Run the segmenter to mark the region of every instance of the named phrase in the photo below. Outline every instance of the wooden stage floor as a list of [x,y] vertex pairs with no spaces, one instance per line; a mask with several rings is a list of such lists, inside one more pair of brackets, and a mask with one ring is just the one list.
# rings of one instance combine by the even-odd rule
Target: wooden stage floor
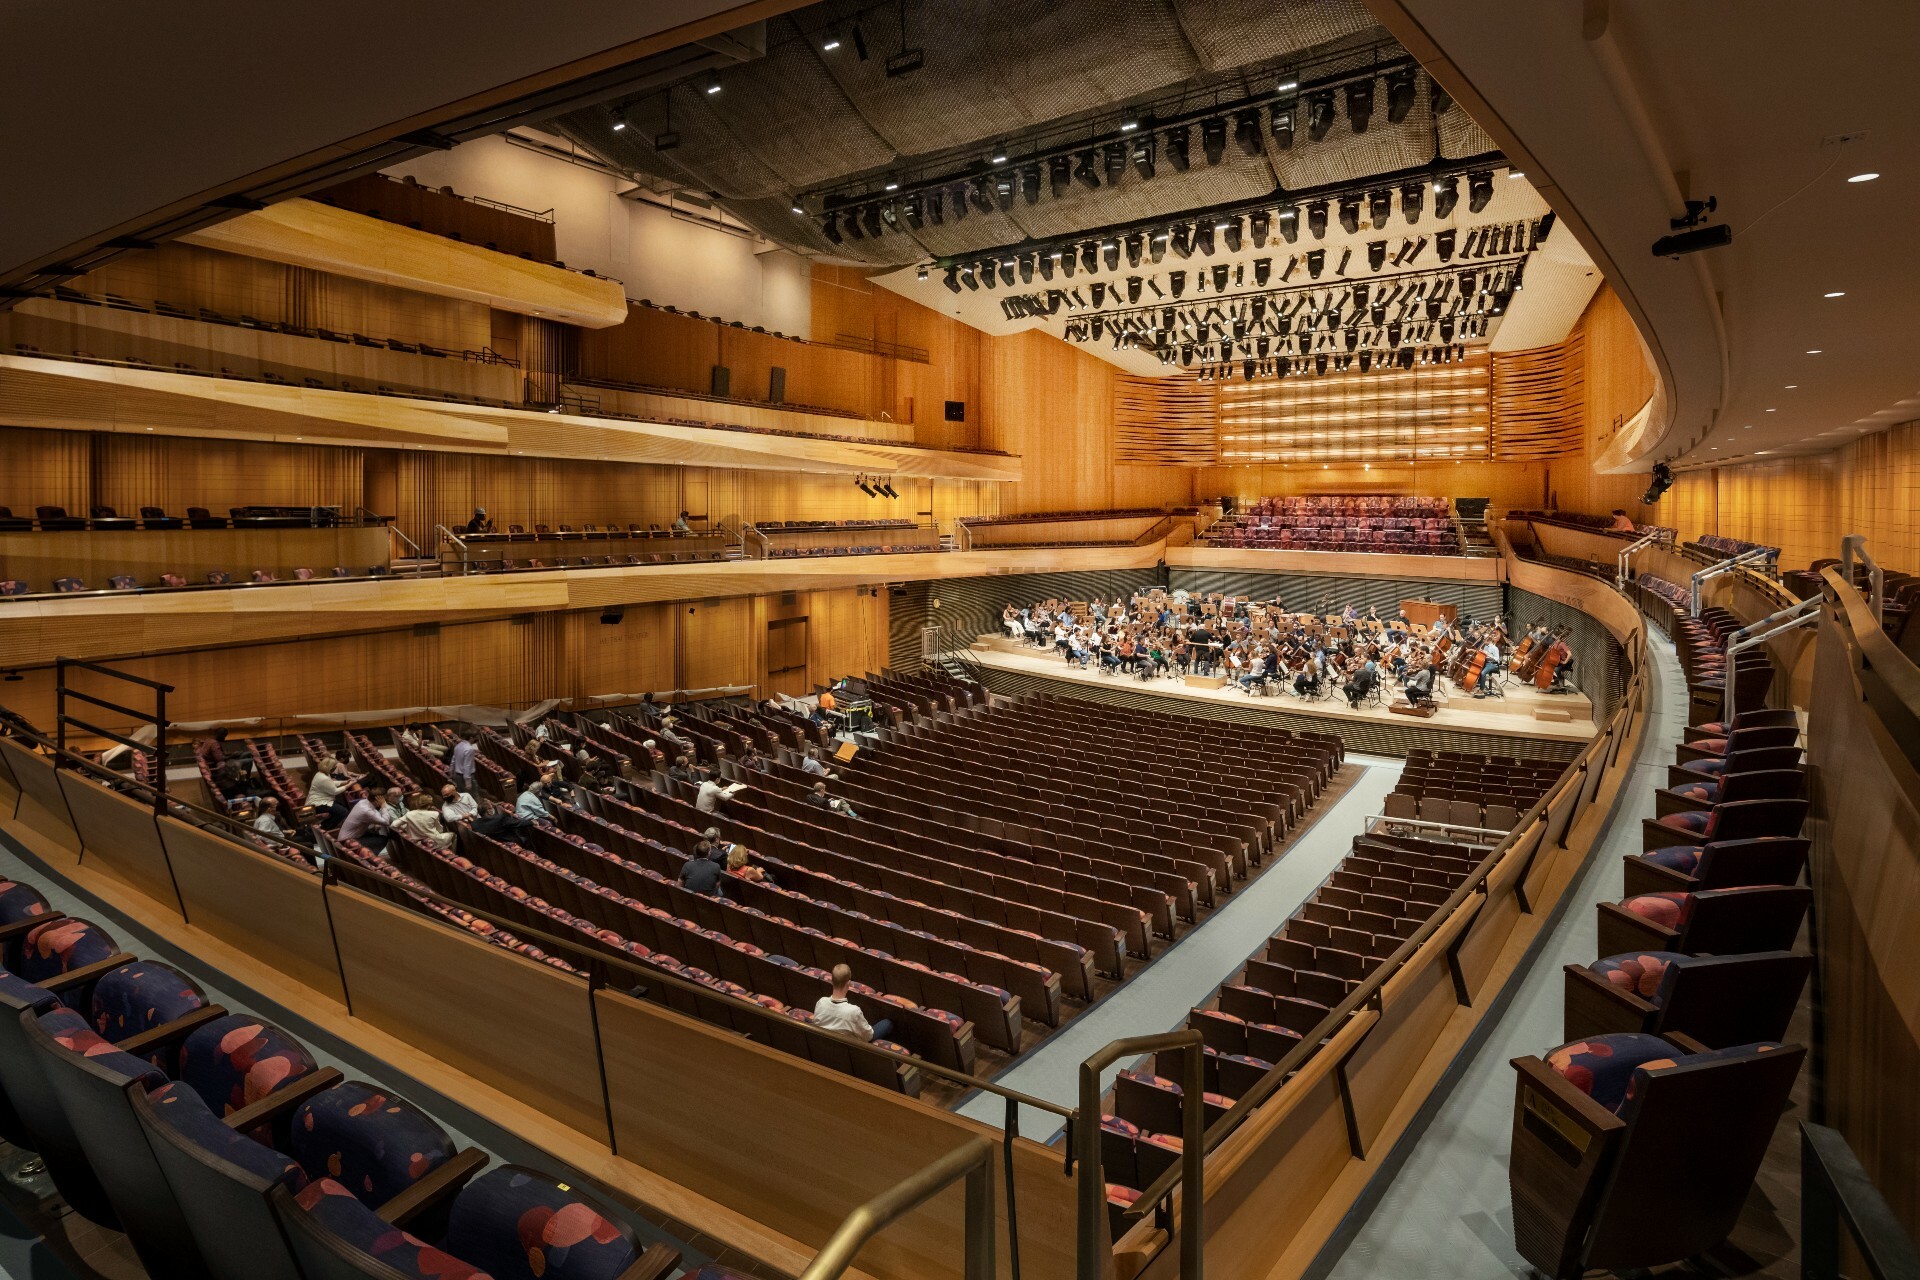
[[[1597,731],[1590,699],[1583,693],[1546,696],[1529,684],[1508,681],[1504,696],[1483,698],[1457,694],[1449,682],[1441,681],[1440,711],[1429,719],[1393,714],[1385,704],[1350,711],[1343,696],[1302,700],[1288,690],[1274,697],[1254,697],[1235,686],[1199,687],[1174,676],[1142,682],[1135,677],[1083,669],[1065,662],[1052,649],[1041,651],[998,634],[979,637],[971,647],[970,656],[986,666],[1065,681],[1083,681],[1090,684],[1124,684],[1129,688],[1170,698],[1232,703],[1340,720],[1393,721],[1398,727],[1425,726],[1587,743]],[[1387,681],[1394,702],[1405,702],[1396,683]]]

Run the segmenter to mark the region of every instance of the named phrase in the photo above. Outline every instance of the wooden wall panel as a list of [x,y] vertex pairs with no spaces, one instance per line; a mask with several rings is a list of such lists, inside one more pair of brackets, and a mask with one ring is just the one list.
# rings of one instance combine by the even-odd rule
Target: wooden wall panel
[[1185,375],[1161,378],[1123,375],[1115,377],[1116,460],[1139,464],[1204,466],[1218,463],[1216,386]]
[[1492,357],[1492,456],[1506,461],[1556,457],[1584,451],[1586,432],[1586,355],[1583,329],[1578,324],[1565,340],[1547,347],[1521,351],[1495,353]]
[[30,517],[38,505],[59,505],[70,511],[86,512],[92,501],[91,455],[86,435],[62,431],[0,428],[0,503],[18,516]]
[[1424,463],[1382,463],[1347,465],[1302,463],[1208,468],[1196,474],[1196,494],[1202,497],[1233,496],[1244,501],[1259,497],[1333,493],[1366,493],[1488,497],[1497,507],[1534,507],[1546,500],[1548,466],[1540,462],[1503,462],[1461,461]]

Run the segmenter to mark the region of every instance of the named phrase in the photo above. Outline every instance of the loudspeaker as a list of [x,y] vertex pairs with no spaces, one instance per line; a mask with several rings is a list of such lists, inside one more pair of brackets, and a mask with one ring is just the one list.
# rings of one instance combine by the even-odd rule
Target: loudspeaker
[[622,607],[616,606],[611,606],[604,609],[599,618],[600,623],[604,625],[617,625],[622,622],[624,612]]
[[725,366],[712,366],[710,393],[717,397],[730,397],[730,369]]
[[947,422],[965,422],[965,406],[963,401],[944,401],[944,417]]
[[785,396],[786,371],[783,367],[775,366],[770,369],[769,393],[768,398],[770,403],[779,404],[784,402]]

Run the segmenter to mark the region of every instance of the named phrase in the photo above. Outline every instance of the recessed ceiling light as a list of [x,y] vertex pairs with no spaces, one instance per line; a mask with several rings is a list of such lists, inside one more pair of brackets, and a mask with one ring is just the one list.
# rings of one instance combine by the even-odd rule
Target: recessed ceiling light
[[1764,411],[1767,413],[1773,413],[1777,411],[1775,408],[1768,408]]
[[1822,353],[1822,349],[1808,349],[1805,354],[1812,355],[1817,355]]
[[1784,389],[1797,389],[1797,384],[1786,384]]
[[625,119],[616,119],[612,126],[612,131],[623,131],[627,126]]
[[804,212],[803,208],[800,205],[796,204],[791,206],[791,211],[796,214],[803,214]]
[[1828,299],[1840,298],[1846,296],[1843,291],[1826,292],[1823,296]]
[[1744,424],[1742,429],[1749,430],[1753,429],[1752,424]]
[[1004,153],[992,155],[990,162],[995,164],[1004,163],[1007,159],[1006,155]]
[[885,185],[884,189],[887,191],[893,191],[898,189],[899,184],[896,182],[890,182]]
[[1851,176],[1846,180],[1850,183],[1861,183],[1876,180],[1880,175],[1875,172],[1868,172]]
[[1522,178],[1525,176],[1523,171],[1513,170],[1508,173],[1509,180],[1518,179]]

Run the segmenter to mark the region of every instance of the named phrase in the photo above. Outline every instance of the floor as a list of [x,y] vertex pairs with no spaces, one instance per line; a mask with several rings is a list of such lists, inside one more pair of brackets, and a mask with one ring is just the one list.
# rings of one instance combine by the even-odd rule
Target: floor
[[[1037,1049],[1024,1055],[995,1082],[1068,1108],[1077,1104],[1079,1064],[1116,1038],[1167,1031],[1184,1023],[1188,1009],[1201,1004],[1257,950],[1338,865],[1370,817],[1380,814],[1403,766],[1402,760],[1350,754],[1342,771],[1348,775],[1344,793],[1312,815],[1274,865],[1235,891],[1210,917],[1178,940],[1125,986],[1080,1014]],[[979,1093],[956,1108],[962,1114],[997,1127],[1005,1122],[1005,1103],[997,1096]],[[1062,1128],[1052,1115],[1023,1106],[1017,1123],[1023,1136],[1050,1142]],[[1128,1064],[1113,1066],[1103,1079],[1103,1088]]]
[[[1587,743],[1599,729],[1592,720],[1593,706],[1585,694],[1545,695],[1525,683],[1508,682],[1505,696],[1480,698],[1452,693],[1450,685],[1444,686],[1440,711],[1431,719],[1416,722],[1443,727]],[[1350,711],[1342,698],[1303,700],[1288,692],[1273,698],[1253,699],[1237,687],[1206,688],[1191,686],[1176,678],[1160,678],[1145,687],[1153,693],[1179,698],[1244,703],[1294,713],[1322,715],[1332,719],[1394,720],[1398,717],[1383,704]],[[970,647],[969,657],[983,664],[1032,675],[1096,683],[1123,678],[1069,665],[1052,650],[1041,651],[1000,636],[985,636]],[[1546,714],[1556,719],[1536,719],[1536,713]]]
[[[1319,1280],[1493,1280],[1534,1275],[1513,1248],[1507,1168],[1514,1088],[1510,1059],[1543,1052],[1562,1043],[1562,965],[1596,959],[1596,925],[1591,903],[1621,896],[1621,857],[1641,851],[1640,818],[1654,816],[1653,792],[1662,785],[1685,721],[1685,689],[1671,643],[1651,632],[1648,649],[1655,665],[1654,714],[1639,759],[1600,847],[1569,894],[1570,908],[1545,940],[1509,1005],[1497,1017],[1448,1092],[1430,1103],[1425,1129],[1409,1133],[1405,1158],[1355,1211],[1311,1273]],[[1714,1274],[1786,1279],[1799,1273],[1791,1226],[1797,1223],[1796,1124],[1805,1107],[1799,1096],[1776,1132],[1775,1143],[1730,1246],[1713,1257]]]

